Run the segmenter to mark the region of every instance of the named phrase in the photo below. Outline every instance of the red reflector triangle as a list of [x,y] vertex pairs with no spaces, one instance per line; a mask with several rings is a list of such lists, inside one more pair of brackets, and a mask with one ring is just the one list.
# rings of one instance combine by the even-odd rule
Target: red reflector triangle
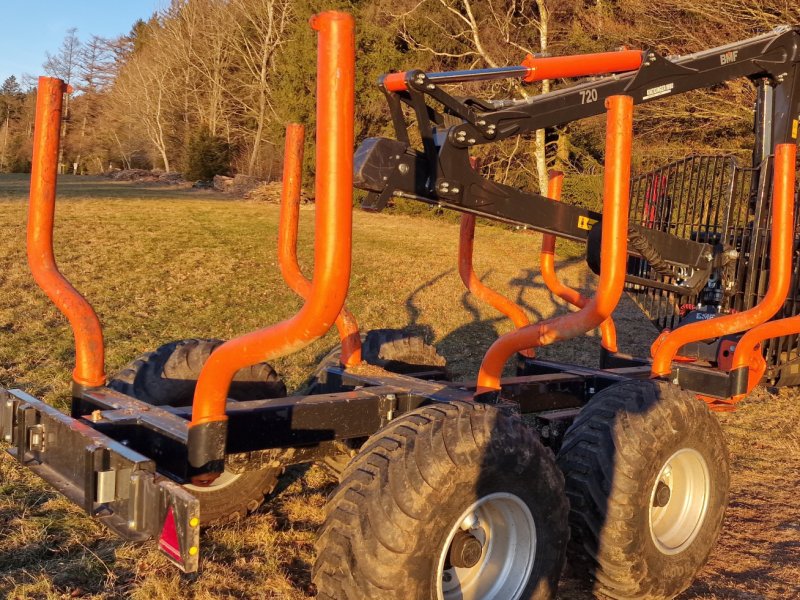
[[180,545],[172,506],[170,506],[166,516],[159,541],[159,548],[179,564],[183,563],[180,550]]

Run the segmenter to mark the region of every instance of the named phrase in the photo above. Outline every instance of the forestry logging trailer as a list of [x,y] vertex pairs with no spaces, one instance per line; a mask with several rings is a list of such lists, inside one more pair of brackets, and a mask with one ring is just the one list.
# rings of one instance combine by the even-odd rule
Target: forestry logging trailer
[[[353,156],[354,23],[348,14],[327,11],[311,19],[318,36],[315,263],[311,281],[302,276],[295,257],[303,132],[296,124],[288,128],[278,252],[284,278],[306,302],[293,318],[232,340],[181,340],[141,357],[109,381],[105,375],[101,326],[92,308],[56,269],[52,243],[58,139],[64,83],[40,78],[28,228],[28,257],[34,278],[72,324],[77,349],[71,414],[67,416],[20,390],[1,391],[0,430],[13,457],[127,540],[158,539],[161,549],[186,573],[199,570],[200,526],[245,515],[259,505],[287,465],[323,461],[341,477],[319,536],[313,578],[321,599],[500,599],[553,598],[568,548],[578,573],[584,567],[598,593],[617,598],[669,598],[684,590],[704,564],[719,534],[728,496],[728,459],[722,432],[710,409],[729,410],[763,378],[780,385],[797,384],[800,373],[795,171],[800,95],[800,28],[782,27],[762,36],[687,56],[663,57],[647,50],[552,58],[527,58],[523,66],[441,73],[410,71],[381,77],[397,139],[367,138]],[[458,268],[468,289],[512,318],[518,328],[494,342],[485,354],[476,382],[449,382],[442,358],[419,338],[381,330],[362,335],[344,303],[349,285],[353,186],[369,191],[363,207],[379,211],[393,195],[436,204],[463,212]],[[757,94],[752,165],[744,166],[730,156],[693,156],[631,178],[633,106],[737,78],[750,78]],[[547,197],[487,180],[469,156],[473,147],[605,113],[607,125],[602,213],[560,202],[562,174],[552,172]],[[541,262],[544,281],[553,293],[580,309],[533,325],[520,308],[480,282],[471,268],[475,215],[544,232]],[[324,359],[302,394],[286,397],[286,389],[266,361],[295,351],[327,332],[336,321],[343,345]],[[612,312],[626,290],[664,330],[646,360],[617,352]],[[528,80],[593,77],[523,101],[450,96],[446,84],[505,78]],[[586,243],[588,263],[600,276],[591,300],[560,283],[553,268],[555,236]],[[586,333],[601,326],[603,350],[599,369],[536,360],[535,348]],[[502,379],[504,364],[516,356],[519,376]],[[411,135],[412,114],[420,136]]]

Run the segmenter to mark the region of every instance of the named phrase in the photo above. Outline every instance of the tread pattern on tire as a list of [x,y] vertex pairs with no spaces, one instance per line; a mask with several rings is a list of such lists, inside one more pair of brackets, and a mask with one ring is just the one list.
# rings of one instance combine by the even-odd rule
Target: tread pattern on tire
[[[479,472],[483,460],[490,455],[504,461],[510,472],[520,472],[534,461],[543,479],[539,484],[559,491],[549,514],[554,524],[561,524],[564,539],[561,548],[551,548],[560,571],[565,555],[568,507],[562,490],[563,479],[550,452],[542,446],[534,432],[513,417],[491,407],[455,402],[428,406],[399,417],[372,436],[343,472],[341,484],[329,499],[326,509],[326,520],[319,534],[313,576],[321,600],[363,600],[423,598],[426,581],[420,581],[419,573],[425,571],[424,561],[432,560],[415,548],[415,532],[437,509],[436,503],[449,495],[452,475],[475,469]],[[558,581],[541,582],[540,587],[554,590]],[[533,597],[550,597],[547,591]],[[497,441],[497,431],[505,432]]]
[[[362,348],[362,360],[369,364],[382,367],[388,371],[398,373],[408,373],[421,370],[442,372],[447,379],[446,359],[439,354],[433,345],[426,343],[422,336],[398,329],[375,329],[361,334]],[[306,390],[312,390],[319,377],[328,367],[338,365],[340,361],[341,347],[337,346],[320,360],[314,372],[302,387]]]
[[427,370],[444,370],[446,359],[439,355],[435,347],[425,342],[422,336],[395,329],[377,329],[367,332],[362,347],[362,357],[366,362],[382,367],[391,372],[406,373],[421,367]]
[[691,573],[685,573],[673,580],[650,571],[641,551],[642,533],[636,525],[641,506],[634,500],[647,483],[641,479],[658,446],[684,428],[697,434],[698,428],[709,441],[713,460],[721,467],[719,486],[724,489],[721,509],[715,514],[708,513],[703,527],[709,526],[707,537],[712,548],[719,533],[727,501],[728,461],[721,426],[702,401],[666,382],[633,380],[612,386],[596,394],[578,416],[566,434],[557,461],[565,477],[566,491],[570,504],[571,537],[568,556],[577,563],[586,562],[596,581],[595,590],[604,595],[620,599],[643,598],[671,598],[685,589],[706,561],[710,550],[698,558]]
[[[108,387],[152,405],[167,405],[186,406],[191,404],[198,376],[209,356],[224,341],[216,339],[184,339],[164,344],[155,350],[141,355],[125,367],[109,381]],[[249,513],[255,511],[274,490],[283,471],[281,467],[266,467],[258,470],[243,472],[237,481],[225,488],[216,489],[212,486],[196,493],[200,500],[201,524],[205,526],[227,523],[244,517]],[[282,397],[286,396],[286,386],[269,363],[260,363],[238,371],[228,395],[233,399],[242,400]]]
[[[174,341],[163,345],[153,351],[141,355],[118,372],[108,383],[108,387],[154,405],[187,405],[191,403],[197,379],[203,366],[213,351],[224,342],[218,339],[201,339],[197,338]],[[286,396],[286,387],[270,364],[263,362],[242,369],[235,375],[229,395],[232,399],[243,400],[280,397]]]
[[200,494],[201,507],[201,526],[215,526],[227,524],[244,518],[249,514],[255,512],[275,490],[284,471],[283,467],[268,467],[257,471],[249,471],[242,473],[241,477],[247,479],[238,484],[233,503],[230,497],[224,498],[219,501],[219,508],[210,504],[217,504],[216,500]]

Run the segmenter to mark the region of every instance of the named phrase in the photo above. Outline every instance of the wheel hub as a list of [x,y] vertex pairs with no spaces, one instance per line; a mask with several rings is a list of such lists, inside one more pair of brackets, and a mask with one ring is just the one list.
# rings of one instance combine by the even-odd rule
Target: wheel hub
[[669,486],[662,481],[658,481],[653,502],[653,506],[658,507],[664,507],[668,504],[670,499],[671,493]]
[[438,584],[436,600],[519,600],[531,575],[536,552],[536,528],[530,509],[518,496],[507,493],[494,493],[480,499],[460,515],[451,528],[438,558],[436,580]]
[[469,568],[473,567],[480,561],[483,551],[483,547],[480,541],[473,535],[462,530],[456,533],[451,543],[449,557],[449,561],[451,566],[459,568]]
[[652,539],[658,550],[667,555],[678,554],[690,546],[701,529],[708,511],[711,480],[708,467],[704,458],[698,451],[691,448],[683,448],[674,453],[662,467],[653,486],[649,510],[649,524]]
[[205,491],[216,491],[229,485],[238,480],[241,475],[230,471],[225,470],[220,474],[213,478],[209,479],[203,478],[199,480],[192,478],[192,483],[183,485],[185,488],[196,493],[201,493]]

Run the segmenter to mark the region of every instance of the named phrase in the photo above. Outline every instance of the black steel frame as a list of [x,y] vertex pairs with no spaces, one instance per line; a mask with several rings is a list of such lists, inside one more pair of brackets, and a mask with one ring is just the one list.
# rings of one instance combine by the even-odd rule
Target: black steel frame
[[[199,501],[180,484],[189,483],[192,473],[188,453],[190,407],[153,406],[105,387],[85,388],[75,386],[70,416],[21,391],[0,389],[0,436],[9,446],[6,452],[122,537],[135,542],[161,536],[168,517],[174,521],[178,546],[166,554],[186,573],[199,569]],[[229,400],[226,468],[238,472],[268,465],[286,466],[318,460],[355,448],[395,417],[427,404],[442,402],[475,402],[475,384],[421,379],[422,373],[406,375],[387,373],[363,375],[330,366],[321,376],[317,394],[240,402]],[[564,431],[591,396],[611,384],[632,377],[647,377],[649,367],[601,370],[527,360],[525,366],[532,374],[502,380],[502,393],[488,398],[500,408],[535,417],[534,422],[546,443],[557,449]]]

